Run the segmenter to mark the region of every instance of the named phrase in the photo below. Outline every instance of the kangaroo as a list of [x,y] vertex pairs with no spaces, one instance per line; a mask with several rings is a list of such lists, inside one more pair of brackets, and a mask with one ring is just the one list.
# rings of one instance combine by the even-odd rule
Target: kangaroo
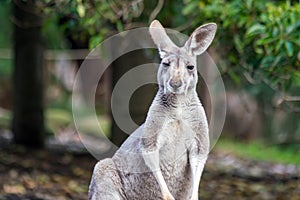
[[197,28],[182,47],[176,46],[167,35],[165,30],[158,20],[154,20],[151,24],[149,30],[151,37],[158,48],[161,60],[157,75],[159,89],[150,107],[144,124],[134,131],[118,150],[112,158],[107,158],[98,162],[95,166],[89,189],[89,200],[116,200],[175,200],[198,199],[198,190],[202,172],[208,156],[209,150],[209,135],[208,124],[204,109],[200,101],[196,92],[196,86],[198,79],[196,64],[196,58],[206,50],[212,42],[216,32],[217,27],[215,23],[208,23]]

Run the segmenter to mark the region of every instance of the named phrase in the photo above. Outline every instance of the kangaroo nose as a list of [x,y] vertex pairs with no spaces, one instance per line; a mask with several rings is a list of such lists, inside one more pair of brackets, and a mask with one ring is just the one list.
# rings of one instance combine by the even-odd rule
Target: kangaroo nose
[[175,89],[179,88],[180,86],[181,88],[182,82],[181,80],[176,80],[176,81],[172,79],[171,79],[169,84],[170,84],[171,87]]

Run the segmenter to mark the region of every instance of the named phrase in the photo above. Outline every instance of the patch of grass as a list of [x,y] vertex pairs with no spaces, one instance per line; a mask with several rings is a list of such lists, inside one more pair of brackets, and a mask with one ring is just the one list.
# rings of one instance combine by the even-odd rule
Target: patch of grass
[[[61,128],[65,128],[70,126],[74,127],[75,125],[73,119],[72,113],[65,109],[53,108],[49,108],[45,110],[45,123],[46,131],[50,134],[54,133]],[[84,134],[96,135],[97,137],[99,134],[99,127],[103,133],[106,137],[110,137],[110,131],[111,123],[109,118],[102,115],[97,116],[97,123],[94,121],[92,116],[86,115],[85,117],[83,114],[80,120],[77,125],[81,128],[79,129],[84,132]],[[0,129],[10,129],[11,127],[12,114],[11,111],[2,109],[2,111],[0,107]]]
[[61,109],[48,108],[45,113],[46,127],[48,129],[53,133],[58,129],[62,127],[67,127],[72,121],[72,116],[68,111]]
[[[111,124],[110,119],[102,115],[97,116],[97,121],[94,120],[93,116],[87,112],[87,114],[85,114],[83,110],[80,115],[80,119],[81,120],[77,121],[76,127],[85,134],[95,135],[98,136],[99,134],[100,129],[106,137],[109,137],[110,133],[110,128]],[[69,111],[65,109],[53,108],[48,108],[46,112],[45,119],[46,117],[46,126],[48,130],[52,133],[56,132],[59,128],[61,128],[71,126],[75,126],[73,119],[72,113]]]
[[95,136],[99,136],[99,131],[101,130],[103,134],[107,137],[111,136],[110,135],[110,131],[111,123],[109,119],[107,117],[103,116],[98,116],[98,123],[95,123],[93,116],[87,116],[89,117],[84,117],[76,124],[78,128],[86,134],[95,135]]
[[238,156],[252,159],[262,161],[267,161],[276,163],[291,164],[300,164],[300,158],[299,154],[300,152],[298,149],[297,151],[286,148],[282,148],[279,146],[267,146],[260,142],[244,143],[233,140],[227,139],[220,139],[215,147],[217,151],[218,150],[223,151],[228,151]]

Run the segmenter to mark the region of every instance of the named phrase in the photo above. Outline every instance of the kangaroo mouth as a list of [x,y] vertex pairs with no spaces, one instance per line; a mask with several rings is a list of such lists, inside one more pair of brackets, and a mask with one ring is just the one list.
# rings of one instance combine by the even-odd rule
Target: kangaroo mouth
[[175,88],[168,85],[166,88],[167,88],[167,92],[174,94],[184,94],[185,92],[185,91],[184,87],[181,87]]

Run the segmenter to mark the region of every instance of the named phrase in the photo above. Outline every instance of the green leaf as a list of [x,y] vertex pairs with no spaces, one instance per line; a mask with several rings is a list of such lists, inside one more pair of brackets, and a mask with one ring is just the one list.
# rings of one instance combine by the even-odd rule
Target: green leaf
[[291,57],[292,56],[294,51],[293,46],[294,45],[290,42],[288,41],[287,40],[284,44],[287,51],[289,57]]
[[192,13],[198,6],[198,2],[191,2],[189,3],[183,8],[182,13],[184,15],[188,15]]
[[243,47],[243,43],[240,39],[238,35],[235,35],[233,39],[234,39],[234,43],[236,48],[239,53],[243,53],[244,49]]
[[298,22],[287,27],[287,32],[286,30],[287,34],[289,34],[293,32],[298,28],[300,27],[300,21],[298,21]]
[[281,38],[278,43],[277,43],[275,47],[275,51],[278,52],[281,48],[284,42]]
[[89,41],[89,49],[93,49],[94,48],[98,45],[103,41],[103,37],[99,36],[101,35],[96,35],[92,37],[91,37]]
[[272,64],[272,66],[277,66],[280,61],[282,60],[282,56],[281,55],[277,55],[279,56],[276,56]]
[[265,32],[265,26],[261,24],[257,23],[258,24],[255,24],[249,28],[246,34],[246,36],[250,37],[252,36],[256,36],[254,35],[260,34]]
[[238,57],[237,59],[236,55],[232,54],[230,54],[229,53],[228,58],[231,62],[235,64],[238,63]]
[[116,24],[118,32],[119,31],[120,32],[124,31],[124,28],[122,22],[118,20]]
[[265,45],[273,42],[277,40],[278,39],[271,37],[273,38],[264,38],[257,40],[256,44],[259,45]]
[[292,74],[292,79],[293,83],[296,87],[300,87],[300,72],[297,71]]
[[254,47],[254,51],[258,54],[263,54],[264,52],[262,48],[258,47]]
[[77,10],[77,11],[79,15],[81,18],[85,16],[85,8],[81,2],[79,5],[78,3]]
[[274,56],[267,56],[263,58],[260,65],[262,68],[266,68],[271,66],[273,65],[271,65],[274,59]]
[[273,38],[274,37],[278,35],[279,33],[279,28],[278,27],[274,27],[272,33]]
[[235,83],[239,85],[241,81],[239,76],[234,72],[233,71],[229,71],[228,73],[230,77]]
[[247,10],[248,8],[250,11],[253,5],[253,0],[250,0],[246,1]]

